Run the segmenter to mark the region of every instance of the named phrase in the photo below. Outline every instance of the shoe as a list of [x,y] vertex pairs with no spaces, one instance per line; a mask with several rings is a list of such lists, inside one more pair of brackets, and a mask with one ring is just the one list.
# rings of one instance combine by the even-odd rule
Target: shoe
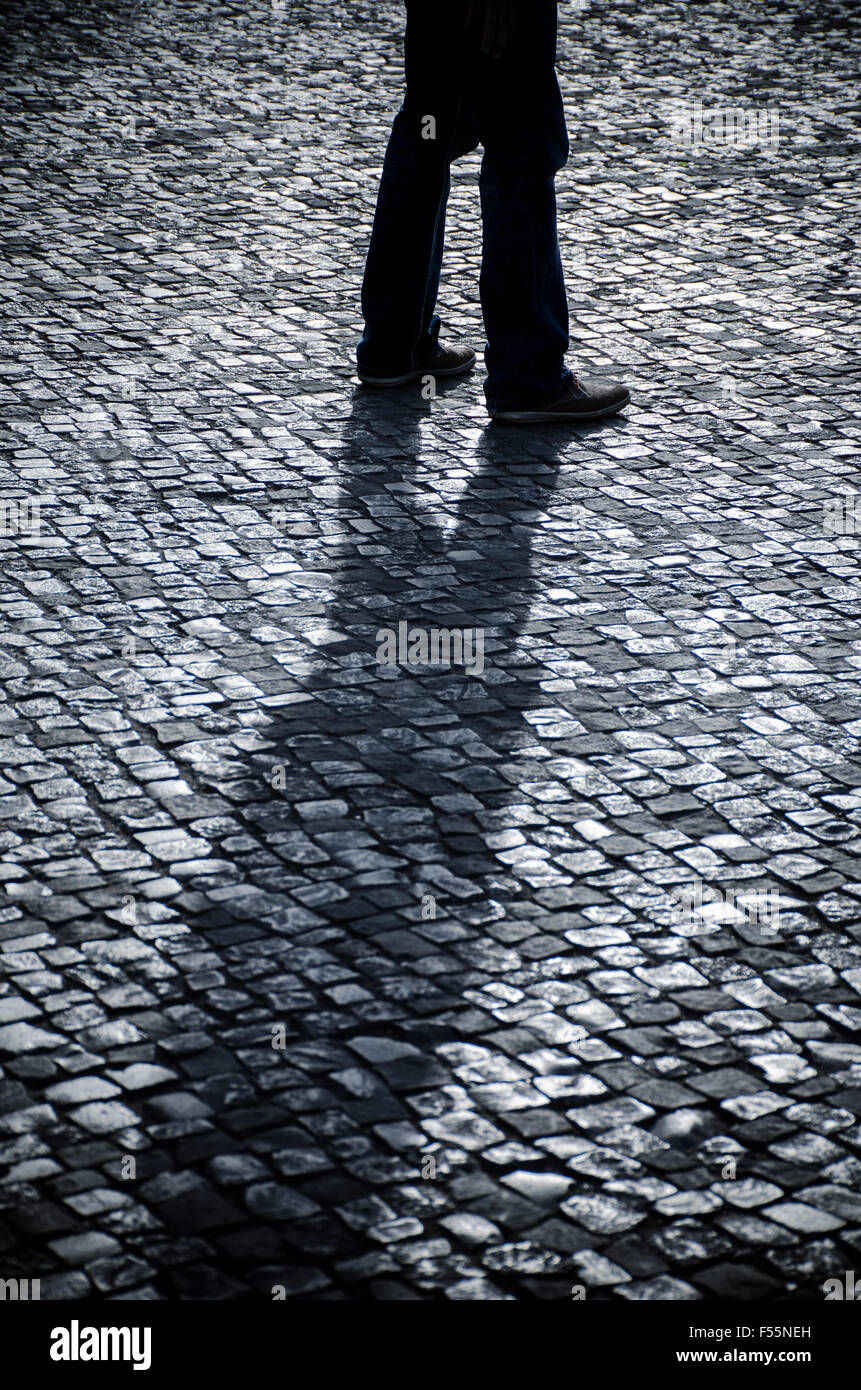
[[468,373],[476,363],[476,353],[465,346],[446,349],[438,347],[435,353],[420,366],[397,373],[386,375],[370,373],[357,368],[359,378],[365,385],[382,387],[399,385],[423,378],[428,375],[436,377],[453,377]]
[[582,378],[572,375],[572,380],[561,397],[543,406],[517,410],[488,408],[491,418],[495,421],[514,424],[526,424],[558,421],[575,424],[615,414],[630,402],[630,391],[619,382],[592,377]]

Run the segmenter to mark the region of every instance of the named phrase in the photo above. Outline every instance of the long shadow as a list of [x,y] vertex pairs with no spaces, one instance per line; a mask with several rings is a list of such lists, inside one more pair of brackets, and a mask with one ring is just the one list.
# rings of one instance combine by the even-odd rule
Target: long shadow
[[[187,913],[192,933],[178,942],[188,961],[172,982],[155,977],[162,1004],[127,1015],[142,1040],[123,1049],[123,1063],[169,1060],[177,1074],[133,1104],[143,1131],[92,1145],[78,1160],[96,1164],[132,1205],[102,1214],[101,1225],[147,1259],[158,1293],[180,1298],[244,1298],[283,1284],[291,1297],[420,1297],[477,1270],[455,1240],[449,1268],[416,1277],[384,1248],[393,1236],[435,1237],[437,1217],[464,1211],[532,1237],[553,1285],[554,1253],[601,1242],[501,1184],[488,1146],[508,1145],[498,1162],[545,1166],[513,1140],[535,1134],[582,1146],[563,1113],[593,1094],[573,1053],[565,1006],[587,1002],[585,987],[568,979],[571,948],[562,935],[584,903],[602,900],[578,879],[590,856],[566,825],[594,814],[579,764],[566,763],[600,694],[580,678],[559,628],[567,600],[585,594],[590,568],[569,539],[577,516],[559,500],[560,465],[578,454],[580,432],[481,430],[411,390],[384,396],[357,392],[343,427],[309,431],[327,462],[317,528],[303,521],[272,557],[272,589],[223,607],[219,657],[265,693],[221,722],[231,756],[192,766],[188,774],[202,803],[192,812],[233,857],[228,872],[202,867],[170,909]],[[482,670],[380,663],[380,631],[470,628],[485,633]],[[588,1191],[638,1165],[607,1151],[576,1175]],[[531,1130],[534,1100],[493,1094],[495,1083],[527,1091],[544,1041],[541,1112]],[[536,1296],[528,1268],[494,1271],[493,1283],[520,1298]],[[18,1226],[34,1248],[44,1215],[33,1203]],[[137,1154],[137,1184],[118,1182],[120,1151]],[[542,1000],[554,1032],[545,1038],[529,1028]],[[575,852],[570,874],[559,871],[559,848]],[[443,1183],[421,1182],[427,1157]],[[21,1271],[48,1269],[21,1256]]]
[[[273,1019],[286,1022],[284,1061],[298,1079],[327,1089],[320,1111],[302,1116],[300,1087],[272,1093],[247,1142],[262,1157],[277,1150],[276,1166],[302,1194],[288,1228],[278,1225],[292,1261],[368,1259],[370,1275],[377,1246],[362,1222],[353,1230],[324,1212],[301,1216],[303,1198],[327,1208],[372,1201],[381,1176],[408,1182],[419,1175],[415,1156],[391,1155],[372,1127],[401,1124],[436,1111],[435,1094],[457,1079],[433,1051],[440,1043],[468,1043],[476,1025],[464,1017],[463,989],[489,984],[510,956],[498,931],[528,887],[501,864],[486,841],[506,828],[506,807],[521,796],[513,757],[536,740],[523,714],[542,700],[537,681],[547,673],[517,650],[539,592],[532,551],[554,489],[563,450],[577,447],[567,432],[474,430],[463,460],[441,452],[433,412],[444,406],[407,391],[384,396],[357,391],[337,447],[326,452],[338,481],[338,497],[324,509],[333,547],[316,589],[318,611],[299,621],[310,657],[270,665],[271,680],[291,697],[257,730],[266,743],[247,758],[256,793],[241,817],[283,860],[284,908],[268,918],[279,954],[271,956]],[[484,669],[388,666],[377,662],[380,629],[478,629],[484,633]],[[236,919],[226,907],[200,914],[195,923],[210,943],[230,953]],[[223,1035],[226,1048],[249,1044],[253,1028]],[[278,897],[278,870],[250,878]],[[258,788],[271,780],[278,768],[272,793],[261,802]],[[351,985],[338,997],[339,972]]]
[[[556,482],[565,436],[532,432],[528,439],[490,427],[481,432],[465,465],[453,470],[451,457],[435,455],[429,410],[414,397],[386,398],[357,395],[335,459],[342,494],[334,510],[345,525],[335,564],[334,592],[324,620],[332,638],[304,684],[311,701],[273,723],[267,736],[289,756],[321,764],[329,787],[359,788],[348,799],[382,863],[351,865],[352,922],[380,912],[371,889],[395,881],[418,905],[427,897],[453,905],[479,895],[481,875],[498,873],[501,865],[488,855],[472,813],[487,804],[500,808],[516,790],[499,769],[514,747],[529,738],[522,712],[539,698],[535,669],[526,668],[517,647],[539,587],[533,568],[533,541]],[[403,624],[413,631],[458,630],[482,635],[483,659],[471,651],[465,665],[406,665],[378,663],[379,638]],[[328,765],[346,757],[353,771]],[[440,486],[451,500],[439,507]]]
[[[339,490],[321,511],[328,558],[290,546],[310,567],[290,571],[292,601],[273,608],[252,601],[223,613],[233,637],[219,648],[225,666],[249,675],[274,700],[254,708],[252,744],[236,758],[190,769],[196,797],[222,798],[247,830],[252,852],[237,855],[241,886],[201,868],[174,907],[186,912],[192,930],[184,949],[203,950],[234,985],[245,983],[254,999],[222,990],[219,1025],[196,1005],[201,983],[178,976],[157,985],[161,1008],[132,1012],[124,1061],[150,1062],[155,1043],[180,1080],[129,1103],[140,1119],[94,1153],[122,1204],[101,1221],[147,1260],[156,1289],[165,1297],[243,1298],[250,1286],[265,1295],[286,1276],[289,1294],[314,1297],[314,1270],[364,1258],[373,1277],[385,1207],[375,1193],[381,1182],[415,1183],[419,1168],[415,1153],[395,1153],[374,1126],[413,1124],[440,1112],[437,1095],[458,1078],[435,1050],[443,1043],[463,1044],[475,1035],[474,1011],[464,1007],[463,990],[491,984],[511,963],[504,931],[527,887],[493,853],[521,779],[513,758],[535,741],[523,714],[542,700],[537,681],[547,674],[518,651],[540,592],[532,558],[564,449],[577,447],[567,433],[441,427],[434,413],[447,407],[407,390],[383,396],[358,391],[340,435],[324,432],[327,484],[334,472]],[[484,669],[384,666],[377,659],[379,629],[410,627],[482,630]],[[248,644],[249,633],[269,614],[284,625],[308,595],[284,644]],[[21,1234],[39,1271],[50,1272],[26,1223]],[[135,1182],[123,1182],[122,1154],[136,1157]],[[447,1146],[430,1142],[444,1174]],[[465,455],[453,458],[451,440],[463,438]]]

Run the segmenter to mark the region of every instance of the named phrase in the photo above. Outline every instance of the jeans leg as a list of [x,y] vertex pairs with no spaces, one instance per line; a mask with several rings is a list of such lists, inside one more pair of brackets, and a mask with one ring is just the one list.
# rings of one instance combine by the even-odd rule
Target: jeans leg
[[463,31],[464,5],[462,0],[408,0],[405,52],[407,85],[404,104],[396,117],[386,153],[362,289],[365,330],[357,351],[359,366],[367,370],[399,369],[418,366],[435,351],[441,323],[434,312],[442,263],[451,160],[464,150],[463,96],[465,49]]
[[485,394],[491,407],[527,408],[561,393],[570,377],[563,360],[568,344],[568,306],[557,236],[555,175],[567,159],[568,143],[563,104],[555,72],[556,6],[553,0],[535,0],[509,51],[498,61],[479,56],[476,62],[479,122],[485,151],[480,178],[483,227],[483,253],[480,285],[487,340]]
[[426,308],[435,302],[441,264],[449,178],[447,166],[433,150],[430,154],[418,144],[422,137],[414,128],[414,118],[403,108],[395,119],[386,154],[362,288],[362,308],[366,325],[357,353],[359,365],[366,369],[397,369],[414,366],[434,351],[437,328]]

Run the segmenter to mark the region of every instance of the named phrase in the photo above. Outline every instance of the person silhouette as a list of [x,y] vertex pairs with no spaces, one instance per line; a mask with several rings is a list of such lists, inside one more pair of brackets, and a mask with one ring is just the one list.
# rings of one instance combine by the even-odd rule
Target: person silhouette
[[440,320],[435,311],[442,262],[451,162],[483,145],[480,180],[483,240],[480,292],[487,342],[485,396],[490,417],[503,423],[578,422],[613,414],[627,404],[631,394],[621,382],[579,377],[564,365],[569,338],[568,306],[557,234],[555,175],[568,159],[568,139],[563,104],[555,70],[557,21],[556,0],[406,0],[405,94],[387,145],[362,288],[364,331],[357,349],[358,376],[368,386],[393,386],[425,377],[454,377],[471,371],[477,357],[469,347],[439,345]]

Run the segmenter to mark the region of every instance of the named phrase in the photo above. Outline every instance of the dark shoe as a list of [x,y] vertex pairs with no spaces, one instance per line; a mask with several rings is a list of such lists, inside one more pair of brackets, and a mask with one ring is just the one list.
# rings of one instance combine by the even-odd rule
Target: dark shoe
[[542,406],[519,410],[488,408],[493,421],[515,424],[528,424],[558,421],[574,424],[613,415],[630,402],[630,391],[619,382],[590,377],[584,378],[574,377],[561,397]]
[[465,347],[446,349],[439,347],[432,357],[418,367],[386,375],[370,373],[358,368],[358,376],[364,385],[385,387],[403,384],[428,376],[439,377],[452,377],[464,374],[471,370],[477,360],[475,352]]

